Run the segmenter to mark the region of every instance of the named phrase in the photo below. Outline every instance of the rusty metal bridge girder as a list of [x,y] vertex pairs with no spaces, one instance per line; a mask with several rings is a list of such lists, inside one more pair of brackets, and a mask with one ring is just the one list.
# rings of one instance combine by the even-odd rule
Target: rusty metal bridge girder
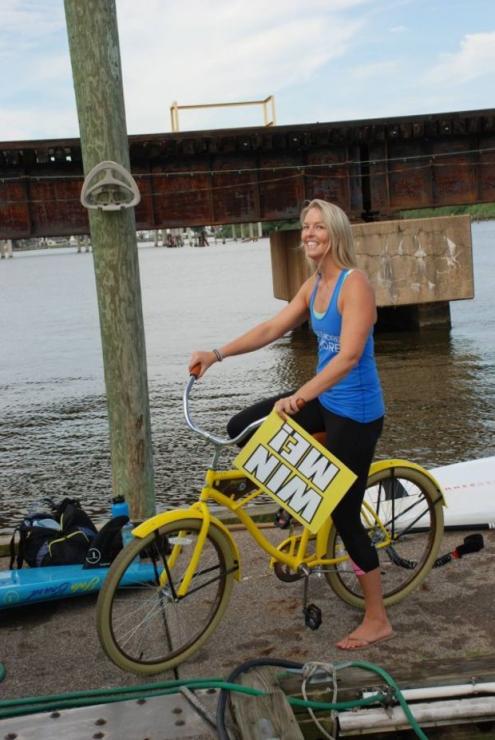
[[[340,204],[355,220],[391,217],[403,209],[468,204],[495,201],[495,109],[360,121],[174,133],[131,136],[129,140],[132,170],[143,198],[135,213],[139,229],[247,222],[296,218],[304,201],[317,196]],[[83,179],[79,139],[0,143],[0,238],[21,238],[89,233],[87,214],[78,201]]]

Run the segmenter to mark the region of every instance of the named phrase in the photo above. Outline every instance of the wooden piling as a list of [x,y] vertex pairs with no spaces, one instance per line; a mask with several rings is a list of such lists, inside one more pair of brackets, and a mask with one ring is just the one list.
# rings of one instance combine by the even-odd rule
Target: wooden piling
[[254,668],[247,673],[242,675],[240,683],[265,691],[265,696],[256,697],[233,693],[231,697],[232,711],[238,731],[240,740],[262,740],[269,738],[284,740],[305,740],[285,695],[280,688],[276,679],[276,670],[268,667]]
[[[131,505],[131,518],[141,519],[152,514],[155,508],[147,373],[134,209],[124,209],[117,211],[89,210],[89,217],[95,269],[110,431],[113,494],[123,494]],[[81,139],[81,146],[85,175],[100,161],[111,160],[130,168],[125,116],[115,0],[65,0],[65,11]]]

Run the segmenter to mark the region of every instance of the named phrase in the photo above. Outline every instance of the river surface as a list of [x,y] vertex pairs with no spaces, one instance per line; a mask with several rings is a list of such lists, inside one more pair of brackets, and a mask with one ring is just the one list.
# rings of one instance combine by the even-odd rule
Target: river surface
[[[0,533],[8,531],[34,503],[44,497],[76,496],[95,518],[106,518],[112,493],[106,409],[92,254],[59,249],[16,253],[13,259],[0,261]],[[255,243],[231,243],[201,248],[166,249],[140,244],[139,255],[147,349],[157,506],[163,510],[194,499],[201,485],[203,471],[210,457],[210,447],[187,430],[182,416],[181,399],[190,350],[218,346],[285,305],[273,298],[268,239]],[[430,468],[495,454],[495,221],[472,224],[476,299],[451,303],[452,330],[381,334],[376,339],[376,353],[388,410],[385,429],[377,451],[378,457],[408,457]],[[215,365],[195,390],[192,407],[201,426],[223,434],[228,415],[259,398],[302,383],[314,369],[314,344],[310,333],[302,330],[258,352]]]

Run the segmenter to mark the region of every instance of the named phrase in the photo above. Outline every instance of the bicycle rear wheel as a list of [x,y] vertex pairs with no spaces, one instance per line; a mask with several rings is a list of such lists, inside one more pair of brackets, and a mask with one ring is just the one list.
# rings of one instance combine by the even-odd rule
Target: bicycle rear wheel
[[108,657],[122,669],[140,674],[153,674],[172,668],[196,652],[212,633],[220,620],[230,598],[234,573],[238,567],[227,538],[215,525],[210,525],[202,551],[187,593],[179,598],[177,591],[195,550],[202,521],[197,519],[185,519],[165,525],[142,539],[136,539],[123,549],[112,565],[99,596],[97,606],[97,628],[101,644]]
[[[368,479],[364,500],[370,509],[362,508],[362,520],[374,545],[377,549],[385,605],[389,606],[399,602],[420,585],[433,567],[443,534],[443,521],[442,498],[433,481],[424,472],[412,468],[392,466],[375,474]],[[364,608],[364,599],[351,562],[348,558],[326,574],[327,580],[337,595],[351,605]],[[330,530],[327,551],[327,558],[339,557],[346,553],[343,543],[334,526]],[[390,545],[379,547],[385,540],[385,535],[374,519],[374,514],[383,525],[391,540]]]

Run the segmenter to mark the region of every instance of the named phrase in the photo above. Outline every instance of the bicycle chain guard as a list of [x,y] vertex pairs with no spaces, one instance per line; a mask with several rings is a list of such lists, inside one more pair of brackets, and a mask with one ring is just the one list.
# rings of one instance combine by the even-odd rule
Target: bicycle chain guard
[[102,161],[90,170],[85,178],[80,196],[81,204],[88,209],[95,209],[107,211],[115,211],[133,207],[139,203],[141,199],[140,192],[132,175],[121,165],[112,161]]

